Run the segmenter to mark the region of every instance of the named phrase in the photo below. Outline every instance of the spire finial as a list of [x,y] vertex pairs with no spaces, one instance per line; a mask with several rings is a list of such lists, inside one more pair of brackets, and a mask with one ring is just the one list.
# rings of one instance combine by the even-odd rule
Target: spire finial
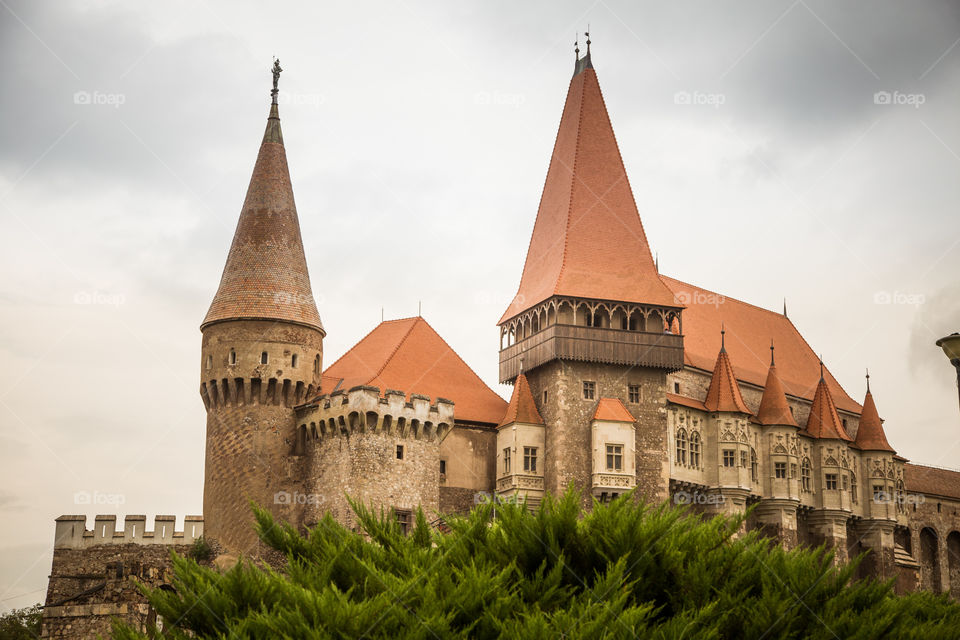
[[725,326],[722,322],[721,329],[721,352],[725,352]]
[[820,377],[820,381],[822,382],[824,381],[824,377],[823,373],[824,369],[822,355],[821,353],[819,357]]
[[783,313],[784,317],[788,317],[787,310],[786,302],[786,298],[784,296],[783,303]]
[[272,104],[278,104],[278,82],[280,74],[282,71],[278,58],[274,58],[274,62],[272,70],[273,82],[273,87],[271,92],[272,100]]
[[590,54],[590,47],[591,43],[589,31],[590,27],[588,22],[588,30],[584,32],[585,37],[586,35],[587,52],[587,56],[591,55]]
[[869,370],[867,367],[866,372],[866,389],[867,393],[870,393],[870,379]]
[[655,255],[655,268],[657,273],[659,273],[659,259],[658,252],[656,252]]
[[774,355],[774,341],[772,337],[771,339],[770,349],[771,353],[771,358],[770,363],[771,367],[775,366]]
[[579,33],[575,33],[575,60],[579,62],[579,51],[580,53],[579,44]]

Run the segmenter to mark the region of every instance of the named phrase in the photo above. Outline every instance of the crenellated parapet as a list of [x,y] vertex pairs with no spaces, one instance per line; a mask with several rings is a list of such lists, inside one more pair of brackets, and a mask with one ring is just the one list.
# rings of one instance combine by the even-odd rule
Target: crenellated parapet
[[440,397],[432,405],[429,397],[411,393],[408,400],[403,391],[388,389],[381,394],[379,387],[367,386],[358,386],[345,391],[335,391],[297,409],[299,427],[298,438],[298,449],[302,449],[307,440],[339,437],[362,433],[380,433],[391,434],[403,438],[441,442],[454,425],[454,402]]
[[243,406],[280,406],[291,408],[298,406],[314,395],[315,385],[292,379],[270,377],[264,378],[254,377],[252,378],[223,378],[219,380],[214,379],[200,383],[200,393],[206,410]]
[[117,515],[96,515],[93,529],[86,529],[86,515],[62,515],[56,519],[55,538],[55,548],[72,548],[76,549],[108,544],[172,545],[191,544],[203,535],[204,522],[202,516],[185,516],[184,521],[184,531],[175,531],[175,515],[157,515],[154,520],[154,530],[146,531],[146,515],[126,515],[122,531],[116,530]]

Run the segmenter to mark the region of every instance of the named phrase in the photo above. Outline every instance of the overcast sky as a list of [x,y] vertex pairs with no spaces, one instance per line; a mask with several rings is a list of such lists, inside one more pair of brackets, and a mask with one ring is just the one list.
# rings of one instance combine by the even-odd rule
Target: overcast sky
[[[960,468],[960,426],[954,372],[933,341],[960,328],[960,125],[960,5],[953,2],[559,2],[188,3],[36,2],[0,0],[0,230],[0,515],[0,609],[43,601],[57,515],[70,513],[136,514],[201,514],[205,417],[198,391],[200,324],[218,283],[268,113],[271,56],[280,57],[283,130],[313,286],[326,330],[326,365],[385,318],[422,314],[490,385],[497,389],[497,320],[516,291],[572,68],[574,33],[592,27],[593,58],[648,237],[665,274],[775,310],[786,296],[790,317],[852,396],[861,400],[866,366],[890,442],[910,460]],[[76,505],[76,492],[89,492],[115,504]]]

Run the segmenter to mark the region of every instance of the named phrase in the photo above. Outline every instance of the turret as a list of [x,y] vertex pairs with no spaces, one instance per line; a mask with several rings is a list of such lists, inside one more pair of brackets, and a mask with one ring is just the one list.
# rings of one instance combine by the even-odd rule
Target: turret
[[281,131],[277,100],[277,82],[281,69],[275,61],[273,98],[265,131],[218,290],[202,323],[201,392],[207,414],[204,514],[206,534],[234,552],[254,552],[257,543],[249,504],[251,500],[273,510],[277,516],[296,522],[295,505],[276,501],[275,494],[296,491],[295,422],[293,407],[313,397],[320,387],[324,331],[313,299]]

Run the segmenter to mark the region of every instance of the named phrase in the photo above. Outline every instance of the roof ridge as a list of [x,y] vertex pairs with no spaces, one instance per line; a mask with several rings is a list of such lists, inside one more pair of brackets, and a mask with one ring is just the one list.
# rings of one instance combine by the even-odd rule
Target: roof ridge
[[[566,265],[569,246],[570,232],[570,223],[572,215],[574,190],[577,178],[577,168],[581,143],[581,135],[585,102],[586,76],[585,70],[573,78],[570,85],[571,90],[578,75],[582,78],[579,104],[578,109],[577,126],[573,159],[573,165],[570,169],[570,178],[569,195],[567,202],[566,223],[564,229],[564,243],[560,266],[553,289],[553,296],[558,294]],[[561,126],[563,121],[561,114]]]
[[502,396],[490,387],[445,339],[425,318],[418,317],[421,321],[429,327],[433,332],[458,360],[469,370],[471,374],[496,396],[502,398]]
[[[380,368],[367,382],[367,383],[371,382],[380,376],[393,358],[410,335],[418,322],[423,320],[423,318],[419,316],[413,318],[409,318],[413,320],[406,332],[387,357]],[[381,325],[385,323],[385,321],[381,321]]]
[[361,344],[376,331],[379,327],[388,322],[397,322],[401,320],[408,320],[413,318],[406,318],[404,319],[397,319],[389,321],[381,321],[381,323],[377,324],[336,360],[325,368],[324,371],[331,369],[355,350]]

